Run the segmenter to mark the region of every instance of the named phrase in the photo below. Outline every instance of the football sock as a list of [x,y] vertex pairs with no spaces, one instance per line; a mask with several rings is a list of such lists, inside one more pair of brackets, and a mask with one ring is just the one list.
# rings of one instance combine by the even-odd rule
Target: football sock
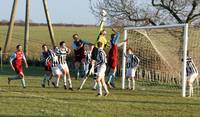
[[131,89],[131,81],[132,80],[128,79],[128,88]]
[[67,85],[67,80],[66,75],[63,76],[64,84],[65,85]]
[[133,85],[132,89],[135,90],[135,80],[136,79],[132,78],[132,87]]
[[101,82],[96,83],[98,84],[98,92],[101,96],[102,94],[102,86]]
[[107,86],[104,81],[103,86],[106,93],[109,93]]
[[22,77],[21,82],[23,87],[25,88],[26,86],[24,77],[23,79]]
[[97,87],[97,83],[95,79],[94,82],[93,89],[96,89]]

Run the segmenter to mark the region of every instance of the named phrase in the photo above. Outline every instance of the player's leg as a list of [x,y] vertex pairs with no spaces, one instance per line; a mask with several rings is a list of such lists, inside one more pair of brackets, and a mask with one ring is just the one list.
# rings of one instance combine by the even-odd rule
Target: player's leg
[[72,82],[69,70],[68,65],[66,65],[66,70],[67,80],[69,85],[69,89],[72,90],[73,90],[72,86]]
[[114,88],[115,87],[114,80],[116,71],[116,67],[115,69],[111,68],[110,67],[108,78],[108,82],[107,83],[110,88]]
[[132,90],[135,90],[135,78],[133,77],[131,78],[132,82]]
[[131,77],[128,77],[128,89],[131,90]]
[[17,75],[8,77],[8,83],[9,85],[11,81],[14,80],[21,80],[20,72],[22,71],[21,66],[14,66],[15,68],[15,72],[16,70]]
[[84,76],[83,76],[81,84],[79,88],[77,89],[80,90],[83,88],[83,87],[88,78],[86,75],[88,73],[89,69],[89,64],[88,64],[84,62],[83,65],[84,72]]
[[189,89],[188,93],[189,91],[189,97],[192,97],[193,95],[193,83],[197,77],[197,74],[192,74],[188,79],[187,84],[188,82]]
[[136,69],[132,69],[131,75],[132,85],[132,90],[135,90],[135,75]]
[[55,79],[56,80],[52,81],[52,85],[56,88],[60,87],[59,86],[60,79],[62,75],[62,73],[58,67],[52,67],[52,73],[54,77],[55,75]]
[[80,63],[81,62],[77,61],[76,60],[75,65],[76,77],[74,78],[79,79],[80,75],[80,69],[79,71],[80,67]]
[[97,68],[95,68],[94,71],[93,82],[94,80],[92,88],[94,90],[98,89],[97,88],[97,84],[98,86],[97,79],[98,75],[97,77],[98,74],[97,71],[98,73]]
[[24,89],[25,87],[26,89],[26,84],[23,72],[21,74],[20,72],[21,79],[21,83]]
[[97,96],[102,96],[102,88],[101,77],[99,76],[98,75],[96,80],[97,84],[97,87],[98,91],[97,89],[98,93]]
[[105,78],[106,77],[102,76],[101,82],[103,86],[105,91],[105,95],[103,96],[108,96],[109,94],[109,92],[107,86],[105,82]]

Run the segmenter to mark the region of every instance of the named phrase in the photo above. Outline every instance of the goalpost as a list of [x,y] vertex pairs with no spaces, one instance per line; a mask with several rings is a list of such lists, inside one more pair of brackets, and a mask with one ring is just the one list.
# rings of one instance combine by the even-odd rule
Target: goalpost
[[[160,30],[163,30],[163,32],[166,32],[166,30],[171,29],[168,31],[172,31],[172,33],[179,29],[181,29],[182,32],[181,35],[182,40],[180,44],[180,48],[181,52],[180,53],[181,55],[179,60],[181,64],[179,67],[180,71],[179,73],[181,73],[180,75],[181,79],[182,91],[181,93],[184,98],[186,95],[186,61],[187,57],[188,39],[188,24],[177,24],[175,25],[168,25],[154,26],[136,27],[130,26],[124,27],[124,41],[128,39],[128,44],[131,40],[130,38],[136,38],[139,36],[137,35],[142,35],[149,39],[150,42],[151,40],[151,38],[147,35],[152,35],[150,34],[154,33],[158,35]],[[126,66],[125,59],[126,59],[124,55],[123,54],[122,61],[122,89],[125,89],[125,72]],[[163,52],[159,52],[159,49],[155,49],[157,50],[153,50],[159,55],[160,55],[160,59],[159,57],[152,58],[151,56],[151,59],[159,60],[162,59],[164,60],[166,58],[161,56]],[[127,41],[123,46],[123,53],[126,53],[127,45]],[[161,76],[154,75],[155,78],[159,79],[160,77]],[[146,70],[144,69],[141,73],[137,73],[140,74],[147,74],[142,72]],[[167,39],[159,39],[162,41],[167,41]],[[138,49],[138,53],[142,54],[141,53],[140,50],[141,49],[135,48]],[[158,39],[153,40],[153,41],[158,43],[158,40]],[[148,77],[153,75],[150,74],[149,76],[148,71],[147,75]],[[158,36],[158,38],[162,38],[162,35],[160,36]],[[133,36],[129,38],[129,34]],[[154,71],[149,69],[150,73],[151,72]],[[145,67],[145,62],[143,62],[144,64],[143,66]],[[139,43],[140,44],[136,43],[141,46],[141,44]],[[145,31],[148,30],[149,30],[149,32]],[[166,34],[167,37],[169,34]],[[155,65],[156,67],[159,65]],[[164,35],[163,37],[165,37],[166,36]],[[141,40],[140,40],[141,42],[143,41]],[[153,43],[154,42],[150,43],[153,44]],[[155,72],[157,72],[156,69]],[[155,47],[157,46],[152,46]],[[176,37],[178,37],[179,35]],[[174,43],[176,43],[175,41]],[[158,45],[160,44],[156,44]],[[162,45],[161,43],[160,45]],[[145,46],[144,48],[146,48]],[[182,62],[181,60],[182,58]],[[172,69],[171,71],[173,71]],[[155,30],[157,31],[154,31]],[[162,48],[161,49],[162,51]],[[167,65],[167,62],[166,63]],[[172,64],[173,66],[173,63]]]

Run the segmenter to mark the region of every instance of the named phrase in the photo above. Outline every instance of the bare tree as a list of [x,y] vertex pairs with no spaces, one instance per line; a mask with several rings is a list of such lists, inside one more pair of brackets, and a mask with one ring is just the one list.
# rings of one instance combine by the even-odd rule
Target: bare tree
[[148,24],[155,25],[163,24],[182,23],[199,23],[200,21],[198,20],[200,17],[200,0],[151,0],[151,2],[141,3],[141,0],[90,0],[90,4],[92,13],[96,16],[98,17],[99,11],[103,9],[107,11],[111,21],[119,20],[124,22],[125,24],[129,23],[137,25],[150,25]]

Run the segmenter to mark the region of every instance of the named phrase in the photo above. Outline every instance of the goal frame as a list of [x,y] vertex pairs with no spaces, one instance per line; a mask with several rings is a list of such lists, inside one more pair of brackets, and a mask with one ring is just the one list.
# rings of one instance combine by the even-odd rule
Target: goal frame
[[127,41],[128,32],[127,34],[128,30],[132,30],[147,29],[154,29],[171,28],[177,28],[175,27],[183,28],[184,32],[183,37],[183,49],[182,53],[183,55],[183,59],[182,64],[180,69],[181,69],[182,86],[182,91],[181,93],[182,97],[186,97],[186,84],[187,86],[186,81],[187,83],[186,74],[186,62],[187,56],[188,42],[189,38],[188,31],[189,25],[187,24],[176,24],[172,25],[168,25],[152,26],[145,26],[141,27],[129,26],[125,26],[124,29],[124,35],[123,39],[125,43],[123,45],[122,63],[122,89],[125,89],[125,72],[126,66],[124,52],[126,55],[127,44],[126,39]]

